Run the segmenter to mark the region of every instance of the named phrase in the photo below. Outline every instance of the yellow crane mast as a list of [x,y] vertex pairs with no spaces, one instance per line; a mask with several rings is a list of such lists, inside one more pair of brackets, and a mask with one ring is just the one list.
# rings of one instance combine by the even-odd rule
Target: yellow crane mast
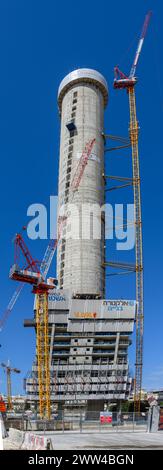
[[51,415],[50,400],[50,378],[49,355],[49,346],[48,323],[48,292],[36,293],[36,350],[37,358],[38,376],[39,398],[40,416],[43,418],[45,414],[49,420]]
[[128,91],[129,93],[130,119],[130,135],[132,151],[133,184],[135,218],[134,216],[135,226],[135,254],[136,264],[135,268],[136,272],[136,298],[137,302],[136,325],[136,351],[135,374],[135,384],[134,395],[135,411],[140,411],[140,410],[142,379],[143,353],[143,331],[144,327],[143,290],[143,268],[142,245],[142,231],[141,208],[140,178],[139,171],[139,164],[138,141],[138,133],[139,129],[136,115],[136,111],[135,92],[134,87],[129,87]]

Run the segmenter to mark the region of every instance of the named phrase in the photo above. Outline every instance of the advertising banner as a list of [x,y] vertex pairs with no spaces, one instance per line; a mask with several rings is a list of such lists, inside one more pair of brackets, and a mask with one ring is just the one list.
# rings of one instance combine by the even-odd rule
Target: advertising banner
[[118,318],[125,319],[134,319],[136,311],[136,301],[132,300],[93,300],[85,299],[87,300],[76,299],[72,299],[69,318],[72,319],[86,319],[90,320],[97,319],[120,319]]

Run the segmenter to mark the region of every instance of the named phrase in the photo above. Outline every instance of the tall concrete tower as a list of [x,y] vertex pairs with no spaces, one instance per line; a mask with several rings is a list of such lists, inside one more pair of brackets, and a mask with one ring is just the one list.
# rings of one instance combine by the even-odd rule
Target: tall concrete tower
[[[90,214],[88,205],[101,207],[104,202],[104,152],[103,129],[104,109],[107,103],[108,95],[107,84],[104,78],[97,71],[86,69],[80,69],[69,74],[61,83],[58,94],[59,109],[61,117],[61,132],[59,178],[59,192],[58,215],[66,213],[67,218],[63,227],[61,236],[58,241],[57,265],[59,285],[60,289],[56,289],[49,293],[48,305],[50,370],[51,402],[58,406],[58,412],[61,420],[61,413],[65,403],[64,418],[66,414],[66,408],[72,403],[79,406],[85,402],[86,419],[92,419],[96,416],[99,421],[100,412],[104,410],[104,401],[108,403],[127,399],[131,389],[131,380],[129,376],[128,355],[128,347],[131,343],[130,336],[133,330],[136,308],[136,302],[129,300],[105,300],[105,275],[103,266],[105,237],[104,235],[105,221],[99,210],[99,214],[97,218],[101,220],[101,232],[99,238],[89,233],[85,237],[82,230],[89,225]],[[36,360],[33,364],[31,373],[26,382],[27,399],[37,405],[39,399],[38,390],[38,371],[36,354]],[[96,139],[78,186],[74,192],[73,183],[84,147],[91,139]],[[71,224],[79,228],[79,237],[69,238],[69,234],[74,235]],[[80,214],[80,225],[75,206],[80,211],[86,206],[82,220]],[[36,327],[35,316],[33,320],[26,320],[24,325]],[[61,208],[66,204],[67,208]],[[71,211],[72,217],[68,216]],[[69,207],[74,204],[73,208]]]
[[[59,192],[58,212],[64,204],[74,204],[74,214],[71,212],[73,223],[79,224],[79,232],[75,238],[70,238],[68,232],[72,231],[68,222],[65,226],[62,238],[58,244],[57,263],[57,275],[60,288],[69,289],[75,294],[98,295],[104,298],[105,286],[105,274],[103,265],[104,257],[104,227],[105,223],[103,215],[101,218],[101,235],[97,238],[88,234],[85,234],[81,220],[81,213],[84,219],[84,226],[87,227],[87,217],[90,222],[90,206],[97,205],[101,207],[104,203],[104,143],[102,134],[104,130],[104,109],[107,104],[108,98],[108,89],[107,84],[104,78],[99,72],[89,69],[78,69],[67,75],[61,82],[58,93],[58,102],[61,121],[60,153],[59,172]],[[77,191],[73,192],[71,187],[71,183],[81,156],[87,142],[94,138],[96,139],[87,165],[85,169]],[[80,224],[77,219],[77,215],[76,206],[80,214]]]

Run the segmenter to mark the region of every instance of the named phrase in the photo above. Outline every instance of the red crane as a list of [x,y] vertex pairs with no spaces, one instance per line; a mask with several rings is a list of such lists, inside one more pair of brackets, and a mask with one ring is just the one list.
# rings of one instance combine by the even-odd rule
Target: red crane
[[95,138],[91,140],[86,144],[84,151],[83,151],[79,161],[70,186],[73,191],[77,190],[79,186],[86,166],[94,144],[96,140]]
[[144,22],[142,30],[138,44],[136,51],[135,57],[130,71],[129,76],[125,75],[119,68],[118,66],[115,66],[114,71],[115,75],[114,84],[114,88],[125,89],[123,88],[129,89],[129,87],[133,87],[136,83],[137,79],[135,75],[138,62],[139,58],[143,45],[145,37],[150,20],[152,13],[153,12],[149,11],[146,16]]
[[[58,237],[54,240],[50,240],[44,255],[40,268],[40,273],[43,279],[45,279],[47,275],[49,270],[56,250],[60,239],[62,234],[63,226],[67,218],[66,216],[59,216],[58,221]],[[87,143],[78,163],[71,185],[71,189],[74,191],[78,189],[83,174],[93,147],[95,142],[95,138]],[[23,283],[17,287],[14,293],[11,298],[9,303],[0,321],[0,330],[2,329],[16,302],[23,288],[24,284]],[[22,242],[22,249],[26,250],[25,245],[23,249],[23,243],[20,239],[20,246]]]
[[[36,294],[36,341],[37,349],[36,347],[38,377],[39,397],[39,406],[41,419],[45,416],[49,419],[51,415],[50,400],[50,379],[49,356],[49,347],[48,324],[48,293],[50,289],[54,289],[54,284],[48,284],[44,279],[42,275],[37,261],[33,259],[33,258],[21,234],[16,234],[15,241],[15,248],[14,265],[11,267],[9,277],[13,280],[31,284],[33,287],[32,293]],[[26,262],[26,267],[20,268],[18,263],[21,253]]]
[[[47,248],[42,261],[41,265],[40,270],[44,278],[45,279],[49,270],[52,261],[60,239],[62,235],[63,227],[67,219],[67,218],[66,214],[65,216],[59,216],[58,219],[58,236],[56,240],[51,240]],[[94,144],[96,140],[95,138],[94,138],[87,143],[78,163],[78,164],[73,177],[70,188],[73,192],[78,189],[86,166]]]
[[[56,240],[51,240],[47,248],[43,259],[40,268],[37,261],[34,260],[21,234],[17,234],[15,238],[15,247],[14,264],[10,271],[10,278],[21,282],[21,284],[16,290],[1,320],[0,324],[1,328],[12,309],[25,283],[33,284],[33,288],[32,292],[36,295],[36,331],[37,351],[38,373],[40,408],[40,414],[43,418],[44,412],[49,419],[50,417],[50,380],[49,357],[48,328],[48,290],[54,288],[54,284],[50,285],[46,283],[45,279],[49,270],[51,263],[59,241],[62,235],[63,225],[67,217],[65,216],[59,216],[58,221],[58,236]],[[77,189],[80,183],[82,176],[95,141],[95,139],[87,143],[78,163],[71,186],[73,191]],[[18,262],[19,264],[20,251],[26,260],[26,264],[25,268],[20,268]]]

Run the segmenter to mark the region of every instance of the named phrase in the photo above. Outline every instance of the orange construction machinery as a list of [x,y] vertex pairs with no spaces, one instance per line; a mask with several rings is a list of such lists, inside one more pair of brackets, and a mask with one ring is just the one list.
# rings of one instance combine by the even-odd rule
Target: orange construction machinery
[[0,413],[5,413],[6,411],[6,406],[2,396],[0,394]]

